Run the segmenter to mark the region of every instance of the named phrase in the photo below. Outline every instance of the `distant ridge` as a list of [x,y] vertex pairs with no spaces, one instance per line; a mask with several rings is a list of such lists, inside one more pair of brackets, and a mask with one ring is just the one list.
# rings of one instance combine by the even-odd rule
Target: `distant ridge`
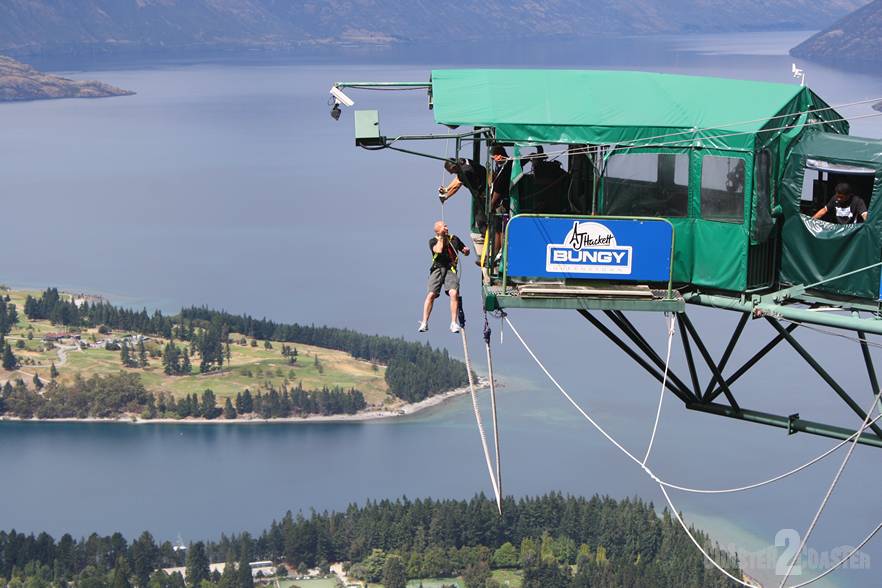
[[839,20],[829,27],[816,34],[791,50],[793,56],[847,68],[873,69],[877,70],[882,69],[882,0],[874,1]]
[[97,81],[80,81],[42,73],[27,65],[6,57],[0,56],[0,102],[66,98],[94,98],[129,95],[134,93]]
[[0,3],[0,52],[16,56],[84,55],[153,52],[168,54],[213,51],[304,51],[318,48],[468,41],[512,42],[611,35],[744,31],[753,30],[814,29],[863,5],[866,0],[777,0],[773,3],[742,0],[546,0],[537,3],[531,0],[450,0],[441,4],[433,0],[361,0],[353,3],[328,0],[89,0],[5,0]]

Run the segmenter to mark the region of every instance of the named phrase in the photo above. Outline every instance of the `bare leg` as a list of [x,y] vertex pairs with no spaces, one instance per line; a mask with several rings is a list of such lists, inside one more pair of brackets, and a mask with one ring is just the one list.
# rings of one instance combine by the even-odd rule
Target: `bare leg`
[[451,318],[451,323],[457,323],[459,304],[458,290],[450,290],[448,293],[450,298]]
[[423,315],[423,322],[427,323],[433,308],[434,300],[438,295],[434,294],[433,292],[429,292],[424,302]]

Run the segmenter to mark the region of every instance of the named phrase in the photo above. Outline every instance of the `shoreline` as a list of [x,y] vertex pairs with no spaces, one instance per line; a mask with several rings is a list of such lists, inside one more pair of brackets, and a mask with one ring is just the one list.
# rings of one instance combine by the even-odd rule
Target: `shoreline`
[[[78,418],[74,417],[54,418],[25,418],[10,416],[0,416],[0,422],[43,423],[89,423],[138,425],[161,424],[212,425],[249,425],[366,422],[398,418],[412,415],[442,404],[449,400],[469,393],[469,385],[428,397],[422,401],[405,404],[393,409],[383,410],[369,410],[354,414],[322,415],[312,415],[301,417],[287,417],[266,419],[258,418],[215,419],[191,418],[176,419],[168,418],[143,419],[135,415],[127,415],[111,418],[94,417]],[[476,390],[480,391],[488,388],[489,381],[482,377],[477,377]]]

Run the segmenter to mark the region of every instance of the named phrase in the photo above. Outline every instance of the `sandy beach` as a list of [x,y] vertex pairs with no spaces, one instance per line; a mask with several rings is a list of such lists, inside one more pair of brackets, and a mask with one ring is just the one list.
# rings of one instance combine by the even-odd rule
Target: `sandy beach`
[[[169,418],[143,419],[136,415],[124,415],[117,418],[103,418],[89,417],[85,418],[29,419],[5,416],[0,417],[0,421],[21,422],[64,423],[94,423],[143,424],[197,424],[238,425],[276,424],[358,422],[397,418],[414,414],[439,405],[450,399],[469,393],[469,387],[465,386],[429,397],[417,403],[405,403],[393,408],[382,410],[368,410],[353,414],[327,415],[312,415],[301,417],[291,417],[267,419],[257,418],[216,419],[190,418],[179,419]],[[488,389],[489,383],[486,379],[479,377],[476,383],[476,391]]]

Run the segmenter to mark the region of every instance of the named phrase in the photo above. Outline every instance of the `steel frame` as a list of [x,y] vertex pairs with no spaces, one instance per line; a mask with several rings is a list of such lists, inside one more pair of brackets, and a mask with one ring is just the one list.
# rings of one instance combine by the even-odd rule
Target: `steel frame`
[[[719,360],[714,359],[697,330],[685,312],[677,312],[676,316],[688,371],[688,378],[682,378],[669,367],[666,389],[679,399],[687,409],[786,429],[790,435],[799,432],[842,440],[853,436],[857,430],[818,422],[801,419],[798,413],[786,416],[742,408],[736,400],[732,385],[782,342],[786,342],[863,422],[867,414],[846,391],[796,339],[792,334],[800,324],[792,323],[784,327],[775,317],[763,316],[778,334],[741,365],[724,376],[733,352],[752,313],[740,311],[740,317]],[[590,310],[582,308],[577,312],[656,380],[661,383],[665,366],[663,360],[622,310],[602,310],[612,326],[606,324]],[[861,348],[872,395],[878,394],[880,386],[864,331],[855,331]],[[882,448],[882,428],[874,422],[858,438],[858,443]],[[695,349],[710,371],[710,378],[703,386],[696,365]],[[725,397],[726,403],[714,402],[721,394]]]

